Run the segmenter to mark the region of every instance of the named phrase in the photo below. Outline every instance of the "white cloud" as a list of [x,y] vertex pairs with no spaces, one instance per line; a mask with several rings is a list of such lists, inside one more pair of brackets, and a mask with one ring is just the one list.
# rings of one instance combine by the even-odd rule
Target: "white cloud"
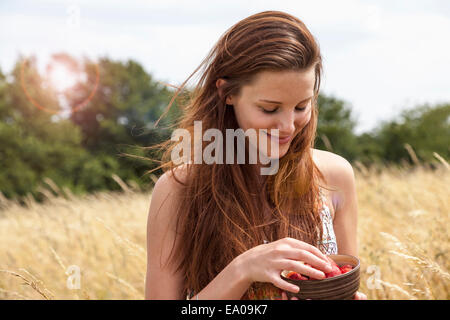
[[[387,13],[381,17],[380,26],[376,36],[367,41],[360,42],[348,50],[337,53],[329,56],[328,67],[328,78],[327,87],[334,91],[341,97],[346,97],[359,110],[363,121],[370,127],[376,124],[379,120],[389,118],[398,113],[400,109],[427,102],[435,102],[450,101],[450,92],[446,78],[450,72],[450,65],[448,61],[450,54],[450,44],[444,40],[446,34],[450,34],[450,19],[434,14],[424,14],[392,15]],[[340,86],[335,85],[340,81],[344,82]]]

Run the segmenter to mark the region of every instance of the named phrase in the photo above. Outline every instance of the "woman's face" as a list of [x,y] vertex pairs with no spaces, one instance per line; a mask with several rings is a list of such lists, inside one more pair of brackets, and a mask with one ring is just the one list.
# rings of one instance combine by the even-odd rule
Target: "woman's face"
[[[281,71],[277,72],[269,71],[263,71],[257,74],[254,80],[251,84],[243,86],[239,95],[235,96],[227,96],[226,103],[233,106],[238,125],[245,131],[251,128],[255,129],[258,137],[260,129],[268,132],[267,139],[267,146],[262,139],[262,145],[258,140],[258,145],[263,153],[270,158],[276,157],[276,155],[271,157],[271,144],[274,143],[275,149],[278,145],[278,157],[281,158],[286,154],[293,139],[310,121],[312,109],[312,101],[314,92],[315,74],[314,68],[304,71]],[[270,136],[270,129],[279,129],[278,137]],[[217,84],[219,86],[223,80],[219,80]]]

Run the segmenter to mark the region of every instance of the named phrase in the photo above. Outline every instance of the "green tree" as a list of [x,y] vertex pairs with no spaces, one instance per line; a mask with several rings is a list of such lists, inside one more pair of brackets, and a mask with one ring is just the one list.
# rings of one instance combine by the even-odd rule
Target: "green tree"
[[318,108],[319,112],[318,119],[318,125],[315,146],[319,149],[331,151],[342,156],[351,162],[357,156],[358,151],[357,146],[357,138],[354,132],[354,130],[356,123],[352,115],[351,107],[349,106],[343,101],[332,96],[328,96],[320,94],[318,98]]
[[125,179],[136,179],[155,164],[150,164],[146,161],[128,157],[118,157],[122,153],[132,154],[138,156],[157,157],[156,153],[146,154],[139,147],[150,146],[170,137],[171,130],[167,127],[179,116],[179,111],[175,102],[168,115],[161,120],[158,128],[154,128],[155,121],[159,118],[170,100],[173,93],[163,85],[153,80],[152,76],[145,71],[141,65],[132,60],[124,62],[101,58],[96,66],[93,62],[85,61],[85,71],[88,76],[88,81],[81,83],[67,95],[70,105],[76,106],[88,96],[95,84],[97,66],[100,74],[97,89],[93,98],[86,107],[71,115],[71,119],[83,132],[83,146],[93,154],[107,154],[117,157],[120,165],[118,175]]
[[375,133],[377,143],[382,146],[383,151],[381,157],[389,162],[412,161],[405,146],[407,144],[411,145],[419,160],[428,161],[436,160],[433,154],[435,152],[448,160],[450,153],[449,145],[450,137],[450,104],[440,104],[433,106],[426,104],[402,111],[398,119],[383,123]]
[[365,132],[358,136],[357,137],[357,149],[358,149],[356,158],[354,159],[360,162],[366,166],[370,166],[375,163],[383,163],[384,151],[384,146],[378,141],[378,137],[376,133],[370,132]]
[[[90,191],[107,187],[113,188],[118,187],[111,178],[111,174],[116,172],[119,166],[117,161],[113,156],[93,157],[82,145],[82,131],[68,119],[55,121],[51,114],[40,109],[31,102],[33,101],[48,109],[58,110],[59,104],[55,93],[46,84],[37,71],[35,59],[27,59],[26,69],[21,59],[11,73],[10,82],[1,72],[0,80],[0,191],[8,197],[22,196],[30,193],[39,198],[38,189],[44,178],[48,177],[55,181],[59,186],[67,186],[75,192]],[[22,84],[26,84],[27,97]]]

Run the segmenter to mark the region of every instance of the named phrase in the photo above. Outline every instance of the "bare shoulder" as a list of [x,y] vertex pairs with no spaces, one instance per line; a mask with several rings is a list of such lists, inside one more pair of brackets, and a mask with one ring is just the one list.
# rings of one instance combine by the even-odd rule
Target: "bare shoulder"
[[349,178],[349,176],[354,174],[352,165],[343,157],[334,153],[327,151],[316,149],[312,149],[313,160],[320,170],[324,175],[328,183],[328,186],[334,188],[339,188],[340,183],[344,179]]
[[173,221],[173,216],[179,203],[182,189],[182,183],[186,183],[187,173],[187,167],[183,165],[174,169],[173,172],[170,170],[161,175],[156,182],[151,194],[151,199],[149,216],[149,220],[157,221],[161,224],[167,224]]
[[350,195],[355,192],[355,178],[353,168],[349,161],[343,157],[332,152],[315,149],[312,149],[313,160],[324,176],[326,183],[325,187],[331,190],[324,190],[328,204],[332,206],[332,214],[333,218],[339,207],[345,200]]
[[184,164],[174,168],[173,172],[170,170],[161,175],[158,179],[154,187],[154,192],[155,189],[163,191],[175,190],[179,188],[181,183],[185,183],[187,176],[187,166],[188,165]]
[[145,295],[146,299],[184,299],[182,291],[183,276],[180,272],[176,272],[175,267],[171,264],[164,263],[169,262],[169,258],[173,248],[179,246],[180,238],[176,236],[176,227],[177,221],[176,216],[177,210],[181,200],[181,194],[182,186],[180,182],[184,183],[186,178],[187,169],[181,166],[172,171],[168,171],[159,177],[152,191],[147,226],[147,270],[145,290]]

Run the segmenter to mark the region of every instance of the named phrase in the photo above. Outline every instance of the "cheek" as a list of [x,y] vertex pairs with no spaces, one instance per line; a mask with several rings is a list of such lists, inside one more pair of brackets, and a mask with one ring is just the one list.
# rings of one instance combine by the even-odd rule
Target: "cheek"
[[236,119],[237,125],[238,123],[239,128],[246,129],[248,125],[248,117],[245,113],[245,112],[243,113],[241,109],[237,108],[234,108],[234,112]]
[[310,121],[312,116],[311,115],[311,111],[312,113],[311,109],[310,111],[298,117],[297,123],[297,127],[299,127],[301,129],[307,125]]
[[250,128],[256,129],[261,128],[267,128],[271,127],[271,122],[272,122],[271,118],[266,116],[257,110],[252,110],[251,108],[243,109],[238,108],[234,109],[237,122],[240,128],[242,128],[244,131]]

